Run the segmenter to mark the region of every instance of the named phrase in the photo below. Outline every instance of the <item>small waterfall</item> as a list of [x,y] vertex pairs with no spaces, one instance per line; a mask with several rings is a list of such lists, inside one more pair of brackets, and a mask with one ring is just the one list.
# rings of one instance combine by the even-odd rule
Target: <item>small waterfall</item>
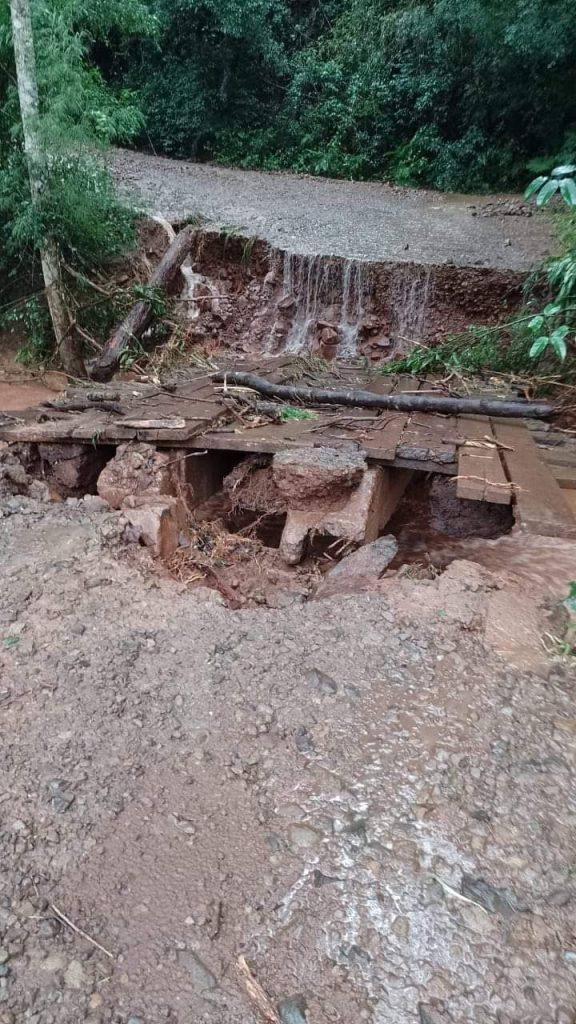
[[198,319],[206,303],[210,303],[213,310],[217,310],[218,304],[217,295],[218,291],[214,283],[203,275],[194,271],[188,260],[181,266],[181,272],[184,278],[184,283],[179,297],[182,315],[187,319],[193,321]]
[[421,340],[425,330],[429,305],[431,274],[431,268],[427,266],[416,266],[412,264],[406,264],[395,268],[391,279],[390,296],[391,326],[392,335],[395,341],[395,355],[408,351],[412,344]]
[[286,342],[285,351],[292,353],[302,352],[309,348],[319,321],[325,320],[338,330],[340,340],[337,355],[350,358],[357,354],[357,344],[360,321],[363,314],[367,282],[364,265],[361,261],[345,260],[334,260],[321,256],[307,256],[286,252],[284,256],[283,279],[284,297],[293,299],[294,309],[291,326]]
[[341,341],[338,351],[338,355],[343,358],[354,358],[358,353],[358,338],[360,323],[364,313],[364,303],[366,291],[365,266],[362,262],[354,261],[347,261],[344,266],[342,301],[339,329]]

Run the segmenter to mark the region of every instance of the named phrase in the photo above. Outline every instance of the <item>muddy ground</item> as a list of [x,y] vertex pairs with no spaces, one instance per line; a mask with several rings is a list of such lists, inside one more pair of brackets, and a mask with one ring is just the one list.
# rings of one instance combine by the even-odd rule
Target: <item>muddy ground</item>
[[147,210],[174,220],[199,214],[211,224],[258,237],[286,250],[315,255],[331,255],[377,262],[389,261],[455,265],[526,271],[554,251],[555,245],[546,214],[538,213],[514,196],[465,196],[396,188],[379,182],[350,182],[281,173],[267,173],[218,167],[117,150],[113,156],[113,171],[118,182],[132,198],[143,203]]
[[[576,1007],[574,674],[569,662],[540,653],[532,671],[519,671],[496,655],[487,628],[487,608],[510,598],[500,578],[462,561],[437,578],[387,580],[378,592],[304,604],[289,595],[284,608],[231,612],[213,590],[190,592],[127,556],[120,513],[94,512],[85,504],[43,504],[15,496],[0,505],[0,712],[2,774],[0,792],[0,1021],[4,1024],[261,1024],[352,1024],[573,1024]],[[557,587],[552,573],[530,583],[529,562],[514,600]],[[260,1011],[239,967],[241,956],[270,1001]],[[568,549],[556,555],[556,568],[566,565]],[[555,627],[542,611],[541,631]],[[92,941],[62,922],[62,913]]]

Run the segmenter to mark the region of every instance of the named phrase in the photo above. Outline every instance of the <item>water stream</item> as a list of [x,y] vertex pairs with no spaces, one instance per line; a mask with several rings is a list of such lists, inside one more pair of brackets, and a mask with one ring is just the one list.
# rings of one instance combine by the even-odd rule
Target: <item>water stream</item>
[[336,326],[341,339],[337,355],[343,357],[352,357],[357,354],[357,344],[360,325],[364,311],[365,298],[369,285],[366,264],[361,261],[333,261],[322,256],[308,256],[285,252],[284,257],[283,280],[284,295],[294,297],[295,306],[292,324],[286,343],[286,351],[296,353],[306,350],[319,321],[325,319]]
[[406,264],[391,268],[389,280],[382,297],[375,295],[375,278],[369,263],[359,260],[335,260],[319,255],[302,255],[286,252],[283,259],[283,297],[293,300],[292,320],[285,347],[287,352],[296,353],[308,350],[313,346],[318,326],[324,321],[338,331],[339,343],[336,354],[339,358],[353,358],[359,355],[359,338],[363,323],[368,314],[376,312],[388,329],[396,354],[406,351],[412,343],[421,341],[425,335],[431,292],[431,267]]

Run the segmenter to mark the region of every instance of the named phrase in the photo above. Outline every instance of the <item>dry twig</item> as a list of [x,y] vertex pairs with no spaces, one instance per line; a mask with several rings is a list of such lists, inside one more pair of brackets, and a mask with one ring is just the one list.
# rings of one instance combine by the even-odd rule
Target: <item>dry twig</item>
[[114,954],[107,949],[85,931],[73,923],[54,903],[49,904],[50,908],[59,919],[73,931],[79,935],[104,954],[111,959],[115,959]]
[[271,1001],[258,981],[254,977],[244,956],[239,956],[237,963],[238,971],[247,991],[248,995],[262,1018],[268,1024],[281,1024],[280,1019]]

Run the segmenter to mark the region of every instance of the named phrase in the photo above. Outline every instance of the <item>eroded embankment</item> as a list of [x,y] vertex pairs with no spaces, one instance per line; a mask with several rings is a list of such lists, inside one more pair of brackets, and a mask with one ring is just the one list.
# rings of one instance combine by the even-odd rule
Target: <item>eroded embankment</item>
[[180,315],[183,319],[187,342],[214,350],[224,347],[241,352],[274,354],[308,352],[328,359],[366,357],[374,362],[404,353],[416,344],[433,344],[471,325],[494,325],[520,307],[526,275],[518,271],[429,264],[358,261],[337,257],[300,255],[271,246],[267,242],[214,231],[199,231],[196,248],[189,265],[185,267]]

